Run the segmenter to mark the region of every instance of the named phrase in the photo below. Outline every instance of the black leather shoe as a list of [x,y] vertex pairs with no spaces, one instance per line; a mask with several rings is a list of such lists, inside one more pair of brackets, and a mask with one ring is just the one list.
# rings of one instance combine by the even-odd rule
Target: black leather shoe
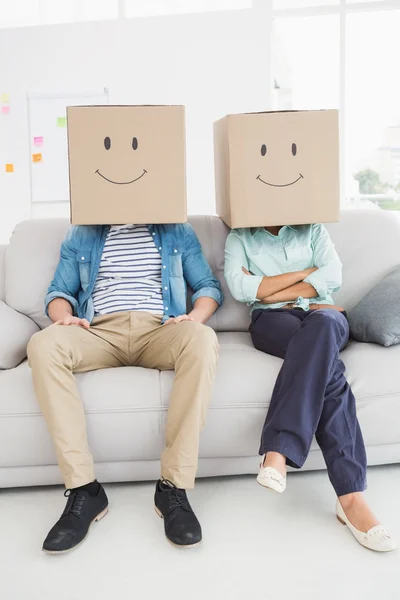
[[87,490],[77,488],[65,491],[64,496],[68,497],[67,503],[64,511],[61,517],[50,531],[43,544],[43,550],[49,553],[58,554],[67,552],[75,547],[85,539],[88,533],[90,526],[94,521],[98,521],[106,515],[108,511],[108,500],[103,487],[99,484],[99,489],[96,496],[91,496]]
[[200,543],[202,539],[202,533],[200,524],[191,507],[187,498],[185,490],[177,488],[170,482],[166,480],[159,480],[156,485],[155,498],[155,509],[157,513],[164,521],[165,534],[168,540],[173,544],[180,547],[191,547]]

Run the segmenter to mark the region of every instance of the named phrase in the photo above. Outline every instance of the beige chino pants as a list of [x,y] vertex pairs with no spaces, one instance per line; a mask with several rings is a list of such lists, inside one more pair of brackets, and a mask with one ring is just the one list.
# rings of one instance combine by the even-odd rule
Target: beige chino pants
[[162,370],[175,370],[175,377],[169,406],[166,433],[166,446],[161,458],[161,475],[180,488],[189,489],[193,487],[197,468],[199,439],[211,393],[218,357],[218,345],[215,331],[201,323],[186,321],[178,324],[160,325],[161,318],[146,312],[122,312],[95,318],[89,330],[75,325],[68,326],[54,325],[34,335],[28,345],[28,355],[37,399],[55,445],[59,466],[67,488],[79,487],[95,479],[93,459],[88,445],[84,410],[78,392],[74,374],[99,369],[131,365]]

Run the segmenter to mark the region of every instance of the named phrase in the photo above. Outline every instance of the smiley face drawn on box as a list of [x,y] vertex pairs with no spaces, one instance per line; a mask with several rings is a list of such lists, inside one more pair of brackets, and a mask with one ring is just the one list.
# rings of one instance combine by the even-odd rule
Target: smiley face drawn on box
[[339,206],[338,113],[329,111],[300,111],[253,113],[227,116],[215,125],[215,152],[228,154],[223,168],[224,162],[216,157],[216,174],[218,214],[232,227],[249,227],[334,221],[338,218]]
[[[102,173],[101,173],[99,169],[96,169],[95,173],[110,183],[116,185],[130,185],[140,180],[143,176],[147,174],[146,169],[143,169],[141,174],[134,178],[126,181],[115,181],[107,177]],[[109,135],[104,138],[104,147],[107,151],[111,150],[112,140]],[[132,139],[132,148],[134,151],[138,150],[139,144],[138,139],[135,135]]]
[[184,108],[179,106],[93,106],[89,107],[71,107],[67,108],[70,175],[71,209],[71,222],[75,224],[169,223],[186,221],[185,131]]
[[[272,187],[280,188],[287,187],[294,185],[304,178],[303,174],[299,172],[295,179],[286,183],[274,183],[271,181],[267,181],[261,177],[261,173],[255,178],[265,185]],[[291,145],[291,151],[294,158],[297,154],[297,143],[293,142]],[[260,150],[262,156],[267,156],[267,145],[263,143]]]

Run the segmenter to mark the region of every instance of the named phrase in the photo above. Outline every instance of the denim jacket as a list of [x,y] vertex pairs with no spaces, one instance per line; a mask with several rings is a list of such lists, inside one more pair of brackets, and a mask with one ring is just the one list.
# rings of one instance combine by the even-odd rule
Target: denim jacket
[[[187,291],[187,283],[193,291],[192,304],[200,297],[211,297],[221,306],[223,298],[219,281],[215,278],[202,252],[201,246],[190,224],[181,224],[149,225],[149,230],[160,253],[162,260],[162,286],[164,309],[163,322],[171,316],[177,316],[186,313]],[[94,316],[94,309],[92,294],[98,273],[104,245],[110,226],[72,226],[62,244],[60,258],[53,280],[50,285],[45,301],[46,314],[48,314],[48,305],[56,298],[64,298],[71,304],[74,314],[91,322]]]

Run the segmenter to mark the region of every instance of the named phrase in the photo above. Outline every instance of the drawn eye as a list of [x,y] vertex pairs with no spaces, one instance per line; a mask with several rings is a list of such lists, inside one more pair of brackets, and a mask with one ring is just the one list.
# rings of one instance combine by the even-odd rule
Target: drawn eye
[[110,137],[106,137],[104,140],[104,145],[106,150],[109,150],[111,146],[111,142]]
[[293,143],[292,146],[292,152],[293,156],[296,156],[297,152],[297,147],[296,143]]
[[138,141],[136,137],[133,137],[132,144],[132,146],[133,150],[137,150],[138,146]]
[[261,155],[264,156],[265,156],[267,152],[267,148],[265,144],[264,143],[261,147]]

